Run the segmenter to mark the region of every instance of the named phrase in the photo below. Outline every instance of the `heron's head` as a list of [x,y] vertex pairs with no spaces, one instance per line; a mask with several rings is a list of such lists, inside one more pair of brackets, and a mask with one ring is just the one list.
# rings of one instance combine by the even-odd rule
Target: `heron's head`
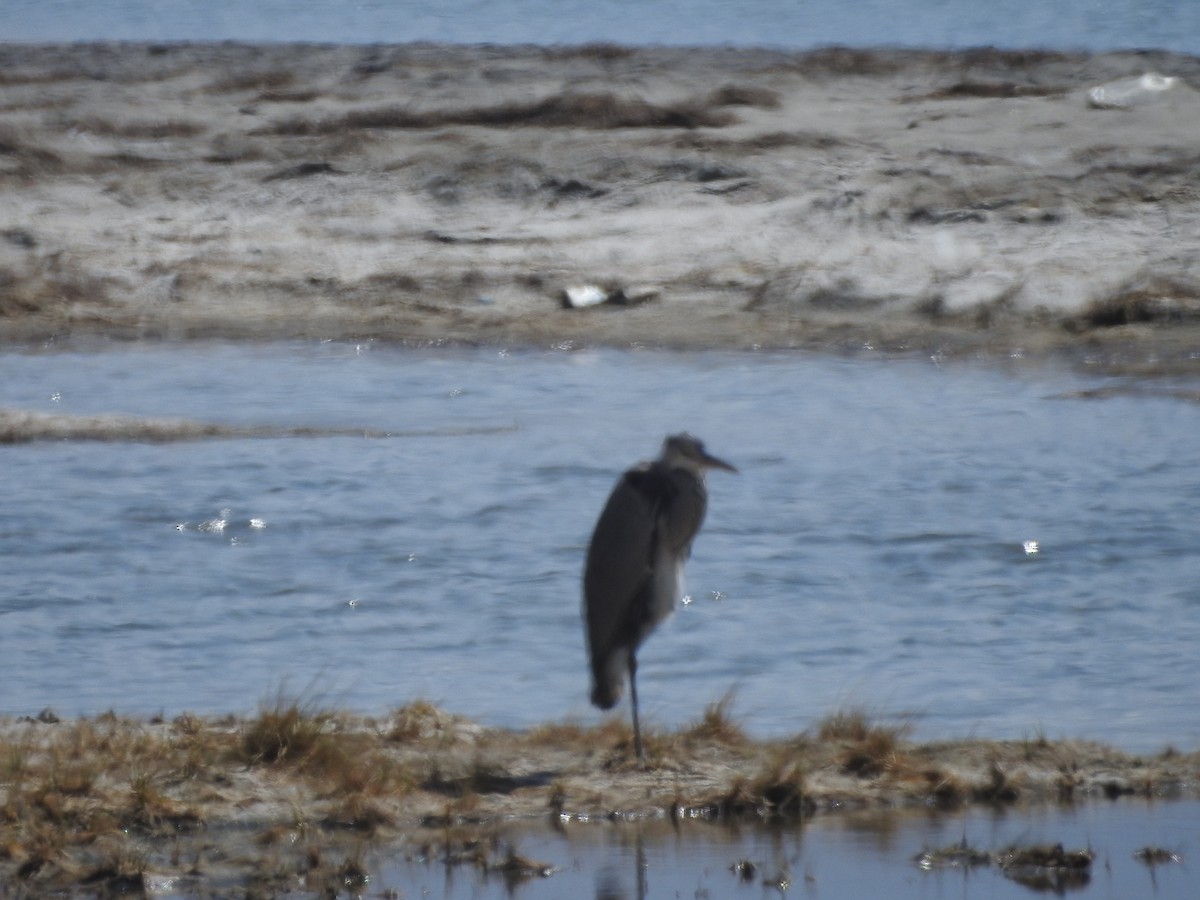
[[664,442],[661,455],[662,461],[672,467],[683,468],[702,474],[706,469],[714,468],[736,473],[737,469],[729,463],[708,453],[701,440],[687,432],[668,436]]

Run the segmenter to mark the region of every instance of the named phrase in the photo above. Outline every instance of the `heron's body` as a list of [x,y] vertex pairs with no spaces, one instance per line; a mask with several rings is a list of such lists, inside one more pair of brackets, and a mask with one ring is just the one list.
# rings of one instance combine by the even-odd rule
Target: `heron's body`
[[599,519],[589,545],[584,575],[585,620],[592,671],[592,703],[605,710],[620,701],[627,673],[630,679],[635,741],[640,758],[642,754],[637,708],[636,679],[636,650],[657,625],[671,614],[681,593],[683,566],[690,554],[692,542],[705,519],[707,500],[704,472],[708,467],[736,471],[731,465],[707,454],[701,442],[687,434],[667,437],[659,459],[634,466],[625,473],[614,488]]

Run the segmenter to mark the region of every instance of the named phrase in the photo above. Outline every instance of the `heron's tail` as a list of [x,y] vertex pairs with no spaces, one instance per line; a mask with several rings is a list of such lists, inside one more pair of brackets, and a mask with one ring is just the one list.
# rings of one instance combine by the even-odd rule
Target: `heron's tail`
[[609,710],[619,702],[624,692],[627,663],[624,654],[616,653],[593,663],[593,686],[591,694],[591,703],[603,710]]
[[623,685],[610,685],[596,684],[593,688],[591,694],[591,700],[592,704],[603,710],[608,710],[615,706],[619,701],[623,692]]

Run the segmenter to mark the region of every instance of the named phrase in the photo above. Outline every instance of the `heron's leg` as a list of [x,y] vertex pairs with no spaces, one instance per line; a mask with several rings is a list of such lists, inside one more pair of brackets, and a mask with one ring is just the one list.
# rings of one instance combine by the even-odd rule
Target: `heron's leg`
[[629,659],[630,692],[635,749],[639,762],[644,762],[644,751],[640,731],[636,685],[636,674],[637,664],[635,656],[631,653]]

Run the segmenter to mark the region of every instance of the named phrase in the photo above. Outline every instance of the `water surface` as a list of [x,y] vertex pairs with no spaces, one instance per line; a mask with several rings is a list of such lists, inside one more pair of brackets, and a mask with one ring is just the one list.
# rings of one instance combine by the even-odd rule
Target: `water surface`
[[643,647],[639,680],[645,721],[667,728],[688,722],[727,691],[736,690],[735,712],[753,735],[793,735],[836,707],[859,706],[912,720],[916,737],[1092,737],[1144,753],[1200,740],[1195,648],[1200,644],[1198,406],[1176,398],[1118,393],[1088,400],[1072,392],[1122,383],[1020,359],[1003,366],[784,354],[431,350],[344,344],[147,345],[8,351],[0,359],[0,406],[73,414],[120,412],[248,425],[302,425],[432,432],[428,436],[271,438],[165,442],[38,442],[0,447],[7,493],[0,511],[0,713],[245,712],[282,687],[360,712],[381,713],[420,696],[491,725],[522,727],[567,716],[590,722],[578,582],[589,531],[618,473],[676,430],[691,429],[742,472],[710,476],[710,515],[687,572],[690,602]]
[[[1068,807],[1001,811],[976,810],[955,815],[885,811],[828,815],[799,826],[737,828],[695,822],[674,826],[667,822],[569,824],[558,830],[531,827],[504,832],[506,841],[523,856],[555,867],[554,875],[509,886],[497,873],[483,874],[468,866],[449,867],[395,850],[373,860],[372,889],[397,889],[405,895],[538,898],[761,897],[773,896],[926,898],[939,897],[1022,900],[1050,892],[1086,899],[1144,897],[1175,900],[1194,897],[1198,804],[1192,802],[1150,804],[1128,800]],[[974,849],[995,854],[1012,847],[1061,843],[1066,850],[1089,849],[1096,855],[1086,878],[1074,880],[1053,891],[1054,875],[1049,889],[1035,890],[1007,876],[997,864],[924,870],[914,860],[919,854],[965,842]],[[1135,853],[1148,846],[1168,851],[1180,860],[1151,867],[1135,859]]]
[[87,4],[64,0],[7,0],[0,8],[0,39],[30,41],[123,40],[185,40],[304,41],[348,43],[409,42],[576,44],[603,40],[631,44],[766,46],[805,49],[833,44],[863,47],[880,45],[954,49],[979,46],[1101,50],[1144,47],[1200,53],[1200,5],[1174,0],[1061,0],[1053,5],[1031,0],[861,0],[852,4],[830,0],[642,0],[522,0],[506,3],[454,0],[432,4],[401,0],[361,0],[352,4],[323,0],[179,0],[168,5],[148,0],[104,0]]

